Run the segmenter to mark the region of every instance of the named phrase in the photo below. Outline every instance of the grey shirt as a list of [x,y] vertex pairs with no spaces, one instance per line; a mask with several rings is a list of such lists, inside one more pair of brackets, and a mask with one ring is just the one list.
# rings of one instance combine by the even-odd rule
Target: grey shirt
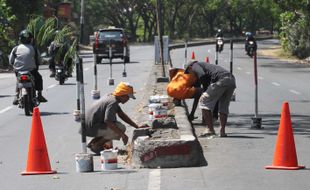
[[[11,65],[12,64],[15,71],[31,71],[37,69],[37,67],[40,63],[40,61],[39,52],[36,53],[35,51],[37,51],[32,45],[28,44],[21,44],[19,45],[14,47],[11,52],[9,57],[9,61]],[[38,61],[36,64],[36,60]],[[34,57],[37,56],[37,58]]]
[[194,62],[191,68],[196,75],[198,79],[198,80],[203,86],[204,90],[206,90],[208,86],[212,83],[214,83],[223,78],[228,76],[232,76],[232,74],[228,71],[222,67],[217,65],[210,64],[205,62]]
[[86,131],[86,135],[91,137],[95,136],[98,130],[106,128],[106,121],[116,122],[117,121],[117,117],[116,115],[121,109],[119,105],[119,103],[116,99],[116,97],[112,95],[108,95],[108,96],[102,98],[95,102],[87,112],[85,118]]

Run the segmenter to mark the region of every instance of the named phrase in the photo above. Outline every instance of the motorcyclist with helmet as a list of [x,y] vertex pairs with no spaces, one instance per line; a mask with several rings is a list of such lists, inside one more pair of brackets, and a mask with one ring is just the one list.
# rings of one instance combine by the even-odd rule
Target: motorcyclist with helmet
[[218,29],[216,34],[216,38],[223,38],[223,33],[221,29]]
[[[37,97],[38,101],[43,102],[47,102],[46,97],[45,99],[42,95],[43,85],[43,80],[41,75],[38,71],[38,68],[41,62],[40,54],[38,49],[33,45],[33,35],[30,31],[26,29],[27,30],[22,30],[19,35],[19,45],[15,46],[12,50],[9,57],[9,63],[12,65],[16,75],[17,77],[18,72],[21,71],[30,71],[35,80],[35,88],[37,92]],[[18,89],[17,84],[16,86],[16,94],[13,103],[13,105],[18,105],[19,90]]]
[[[49,68],[51,72],[50,77],[55,77],[55,65],[57,61],[57,59],[64,61],[65,56],[68,51],[70,47],[70,45],[63,37],[62,39],[54,40],[53,40],[48,48],[48,52],[51,56],[51,58],[49,61]],[[68,58],[64,64],[66,67],[66,76],[68,77],[72,77],[72,59],[70,58]],[[57,29],[56,34],[56,36],[59,31]]]
[[223,33],[221,29],[218,29],[218,30],[215,37],[216,37],[216,47],[218,52],[222,52],[223,51],[224,43],[223,37]]
[[253,32],[246,32],[245,35],[246,35],[245,50],[248,55],[248,46],[250,41],[253,41],[254,45],[254,49],[252,50],[256,51],[257,49],[257,45],[256,40],[253,34],[251,33]]

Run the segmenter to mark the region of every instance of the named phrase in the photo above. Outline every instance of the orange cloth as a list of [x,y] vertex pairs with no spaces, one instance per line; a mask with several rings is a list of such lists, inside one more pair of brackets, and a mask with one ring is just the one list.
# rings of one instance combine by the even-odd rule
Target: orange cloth
[[124,82],[120,82],[112,94],[115,96],[120,96],[127,95],[131,98],[135,99],[134,95],[132,94],[134,94],[133,87],[129,85],[130,84]]
[[178,69],[177,73],[171,78],[171,80],[168,85],[166,90],[168,95],[174,98],[181,100],[189,98],[193,98],[194,95],[196,91],[196,89],[193,85],[196,83],[197,79],[197,78],[194,73],[190,72],[189,74],[185,74],[183,69]]

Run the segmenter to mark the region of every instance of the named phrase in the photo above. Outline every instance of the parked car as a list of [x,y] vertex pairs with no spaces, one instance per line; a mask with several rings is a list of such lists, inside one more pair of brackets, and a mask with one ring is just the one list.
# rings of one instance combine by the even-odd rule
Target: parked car
[[128,39],[123,29],[121,28],[110,27],[103,29],[99,29],[99,30],[95,32],[95,40],[93,44],[93,53],[95,54],[97,63],[101,63],[102,59],[110,59],[110,55],[109,51],[110,47],[112,51],[111,55],[111,59],[118,58],[120,58],[124,60],[125,63],[130,62],[130,51],[128,43]]

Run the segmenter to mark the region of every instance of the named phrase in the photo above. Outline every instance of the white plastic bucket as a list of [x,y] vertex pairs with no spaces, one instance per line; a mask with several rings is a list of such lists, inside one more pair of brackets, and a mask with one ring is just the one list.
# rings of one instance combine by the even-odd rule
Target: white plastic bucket
[[78,153],[80,154],[75,154],[76,170],[76,172],[92,172],[93,170],[93,156],[91,154],[83,153]]
[[101,154],[101,169],[104,170],[113,170],[117,169],[117,162],[118,162],[117,158],[118,150],[108,149],[109,150],[104,150],[100,152]]

